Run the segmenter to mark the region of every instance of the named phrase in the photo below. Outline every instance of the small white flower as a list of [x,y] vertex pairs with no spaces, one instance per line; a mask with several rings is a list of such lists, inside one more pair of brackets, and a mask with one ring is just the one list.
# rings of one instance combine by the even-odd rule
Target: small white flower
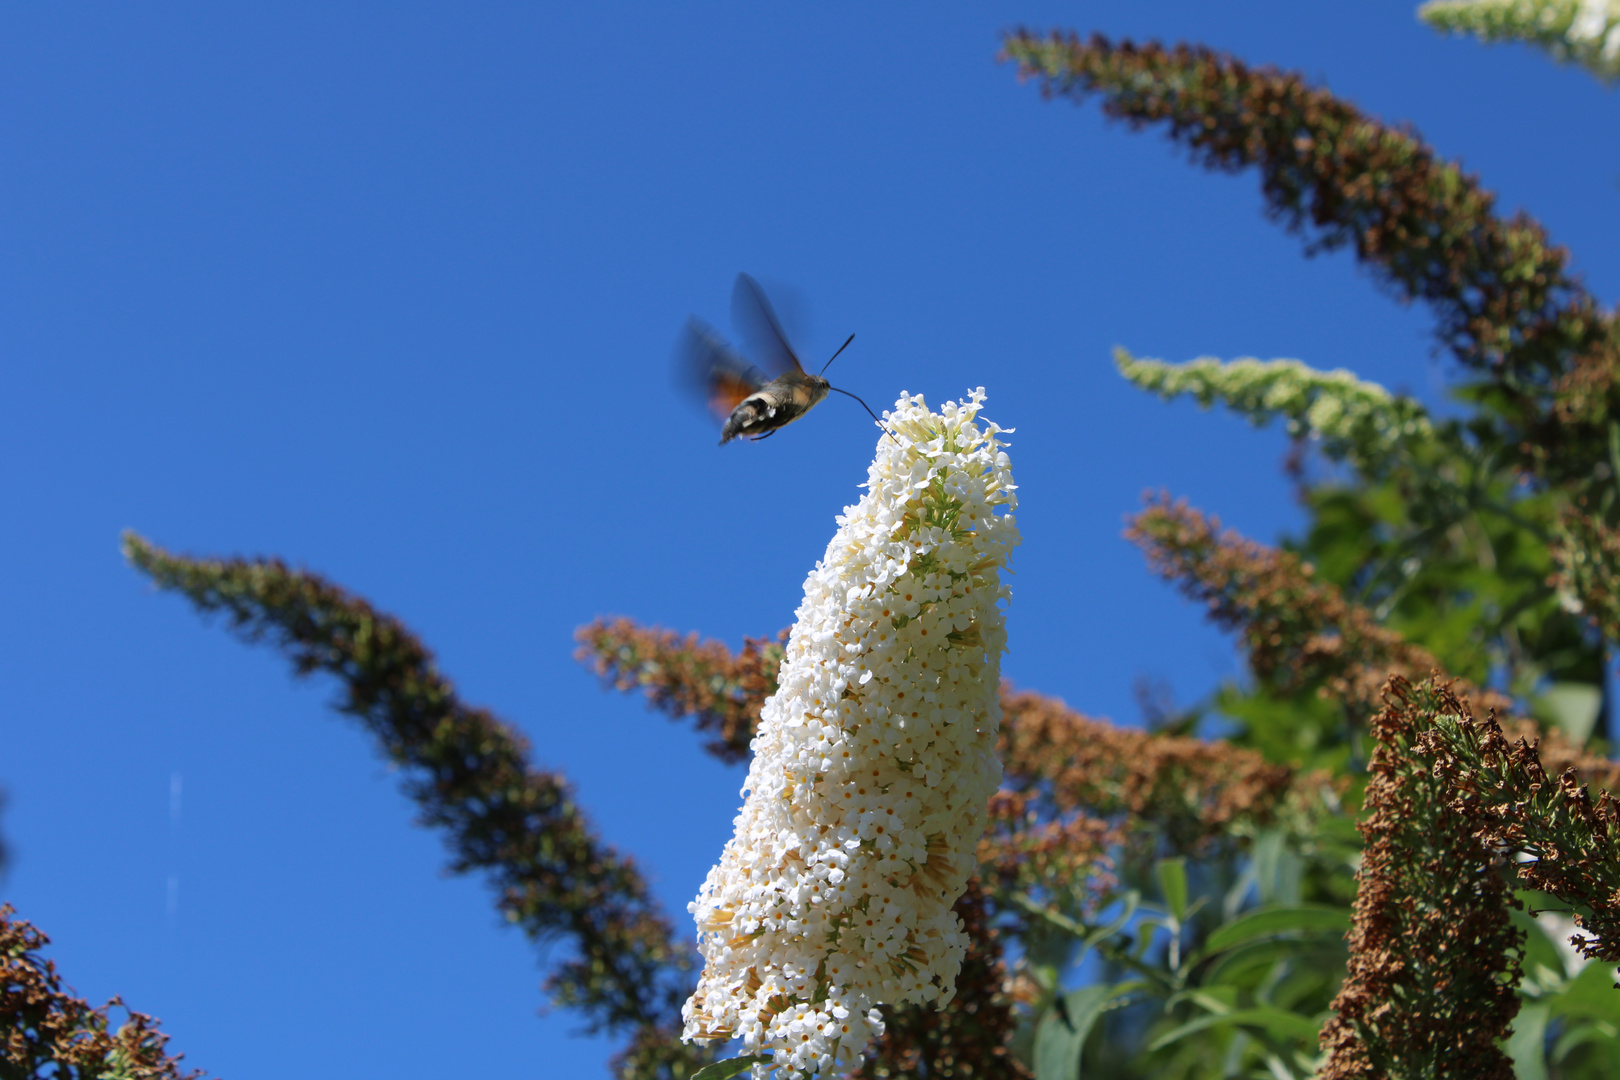
[[972,873],[989,797],[1002,778],[994,749],[999,725],[999,662],[1005,639],[1001,570],[1019,539],[1010,466],[994,425],[977,424],[983,389],[931,413],[920,396],[900,395],[868,473],[867,494],[838,518],[838,531],[808,580],[773,696],[765,704],[735,834],[689,909],[697,920],[705,972],[683,1012],[686,1040],[743,1039],[742,1054],[771,1054],[756,1076],[775,1068],[784,1080],[853,1065],[884,1026],[878,1003],[949,1002],[967,942],[952,907]]
[[1568,29],[1567,36],[1573,42],[1587,41],[1594,42],[1603,38],[1607,32],[1611,13],[1611,6],[1608,0],[1580,0],[1575,16]]

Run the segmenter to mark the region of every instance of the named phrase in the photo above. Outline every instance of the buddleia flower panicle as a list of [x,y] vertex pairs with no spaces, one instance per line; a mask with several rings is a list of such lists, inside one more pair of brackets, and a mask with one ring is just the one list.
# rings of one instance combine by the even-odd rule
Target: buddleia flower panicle
[[779,689],[764,705],[735,834],[692,904],[706,969],[683,1011],[686,1041],[744,1040],[739,1054],[770,1055],[755,1071],[790,1079],[852,1066],[884,1025],[877,1004],[949,1003],[968,940],[952,909],[976,866],[975,846],[985,827],[987,799],[998,788],[999,669],[1005,638],[1001,571],[1019,540],[1010,465],[996,424],[977,420],[984,394],[981,389],[932,413],[921,396],[902,395],[890,413],[861,500],[838,517],[838,531],[808,579],[779,674]]
[[1226,362],[1207,357],[1179,364],[1135,357],[1123,349],[1115,349],[1114,359],[1121,373],[1135,385],[1168,401],[1187,393],[1206,409],[1219,401],[1259,426],[1284,416],[1290,437],[1318,439],[1327,458],[1349,461],[1366,475],[1386,470],[1412,447],[1434,439],[1434,430],[1423,407],[1408,397],[1392,395],[1377,383],[1361,380],[1348,370],[1319,371],[1296,360],[1242,358]]
[[1601,79],[1613,81],[1620,77],[1620,0],[1432,0],[1420,7],[1419,16],[1436,29],[1454,33],[1470,33],[1488,42],[1518,40],[1538,45],[1559,60],[1579,63]]

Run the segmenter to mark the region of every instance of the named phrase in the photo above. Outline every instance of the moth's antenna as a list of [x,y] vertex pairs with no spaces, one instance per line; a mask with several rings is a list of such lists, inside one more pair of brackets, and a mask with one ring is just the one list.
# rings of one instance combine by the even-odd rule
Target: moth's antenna
[[879,427],[892,439],[899,441],[870,408],[860,397],[850,392],[828,385],[830,389],[850,397],[857,401],[872,417],[877,422]]
[[[892,439],[898,443],[899,441],[870,408],[859,396],[828,384],[828,388],[852,398],[858,402],[878,424],[881,429]],[[818,374],[818,376],[824,373],[827,368],[848,346],[853,340],[856,335],[852,333],[827,362]]]
[[846,341],[833,355],[826,363],[818,374],[824,374],[825,371],[841,352],[852,342],[855,335],[852,333]]

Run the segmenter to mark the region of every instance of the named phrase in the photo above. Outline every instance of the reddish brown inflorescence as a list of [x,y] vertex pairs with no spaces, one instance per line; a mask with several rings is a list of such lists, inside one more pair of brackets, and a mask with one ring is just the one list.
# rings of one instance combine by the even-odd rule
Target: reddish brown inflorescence
[[1401,297],[1426,302],[1438,318],[1437,336],[1459,361],[1489,381],[1489,408],[1481,412],[1533,479],[1579,498],[1602,493],[1603,507],[1584,507],[1590,528],[1568,528],[1557,546],[1574,594],[1598,623],[1620,621],[1612,583],[1620,578],[1620,552],[1598,534],[1620,528],[1620,508],[1608,493],[1617,481],[1612,418],[1620,412],[1620,329],[1570,271],[1568,252],[1550,243],[1545,229],[1528,215],[1498,216],[1494,196],[1456,165],[1442,160],[1411,128],[1386,125],[1296,74],[1255,66],[1199,46],[1176,46],[1020,32],[1005,39],[1005,54],[1049,96],[1101,97],[1103,112],[1136,128],[1162,123],[1200,164],[1223,171],[1259,170],[1268,212],[1292,231],[1308,235],[1310,252],[1345,247]]
[[406,769],[405,790],[420,806],[422,823],[443,828],[453,852],[451,871],[487,873],[497,892],[500,912],[537,941],[564,940],[573,956],[555,965],[546,987],[557,1004],[580,1008],[594,1029],[626,1034],[632,1042],[624,1062],[649,1071],[628,1075],[681,1079],[707,1059],[673,1041],[693,967],[693,951],[677,940],[637,865],[596,837],[563,776],[534,769],[525,737],[487,710],[463,703],[427,648],[403,623],[315,574],[291,568],[277,560],[192,559],[170,554],[130,534],[124,544],[129,559],[161,587],[182,593],[202,612],[224,612],[240,635],[251,641],[268,639],[289,656],[297,673],[331,672],[343,683],[338,709],[358,720],[390,760]]
[[1322,774],[1301,775],[1289,767],[1266,762],[1259,753],[1225,743],[1124,728],[1078,714],[1056,698],[1004,688],[1002,750],[1009,790],[1041,794],[1062,812],[1080,811],[1119,823],[1125,832],[1148,831],[1164,835],[1176,849],[1191,851],[1227,833],[1237,822],[1259,827],[1270,822],[1290,799],[1309,799],[1316,788],[1334,789]]
[[203,1075],[200,1071],[180,1073],[180,1056],[165,1053],[168,1036],[159,1031],[154,1018],[127,1008],[128,1020],[114,1031],[110,1027],[109,1011],[124,1007],[119,997],[96,1009],[64,988],[53,962],[38,955],[50,940],[27,921],[17,918],[10,905],[0,906],[0,1041],[0,1075],[23,1078],[50,1076],[65,1080],[94,1080],[109,1075],[135,1080],[192,1080]]
[[[1207,606],[1212,620],[1240,634],[1255,673],[1292,691],[1311,686],[1341,702],[1353,717],[1361,721],[1376,712],[1384,683],[1394,675],[1414,682],[1442,670],[1434,655],[1376,621],[1369,611],[1347,601],[1336,586],[1314,580],[1312,569],[1298,557],[1221,530],[1219,520],[1160,495],[1135,518],[1127,534],[1144,549],[1153,568]],[[1556,729],[1541,734],[1533,721],[1517,716],[1504,722],[1514,736],[1540,740],[1542,759],[1559,771],[1572,767],[1584,782],[1603,789],[1620,788],[1620,763],[1587,752]],[[1506,696],[1454,678],[1447,684],[1476,708],[1508,714],[1514,705]]]
[[1375,741],[1361,832],[1366,841],[1353,912],[1348,973],[1320,1042],[1328,1058],[1320,1080],[1379,1080],[1396,1075],[1469,1080],[1512,1080],[1513,1065],[1499,1046],[1520,1006],[1517,993],[1523,937],[1509,919],[1515,902],[1497,850],[1478,835],[1476,817],[1452,806],[1446,781],[1432,774],[1416,748],[1437,712],[1464,708],[1448,691],[1429,682],[1417,688],[1396,677],[1372,726]]
[[[1336,586],[1315,580],[1313,568],[1296,556],[1221,530],[1219,520],[1161,494],[1150,499],[1148,507],[1132,519],[1126,535],[1144,550],[1153,569],[1166,579],[1176,582],[1189,597],[1206,604],[1211,620],[1240,634],[1253,672],[1289,692],[1316,686],[1363,718],[1377,710],[1379,690],[1392,672],[1419,679],[1440,666],[1434,655],[1378,623],[1369,611],[1347,601]],[[1505,699],[1490,694],[1491,705],[1507,705]]]
[[600,619],[576,630],[576,658],[591,667],[604,681],[623,692],[641,689],[652,707],[675,718],[693,717],[697,730],[711,735],[704,749],[727,763],[747,760],[750,742],[757,727],[764,700],[773,693],[788,631],[783,629],[775,638],[746,639],[742,652],[735,654],[723,643],[656,627],[645,627],[627,618]]
[[1442,160],[1411,129],[1386,125],[1296,74],[1255,66],[1200,46],[1114,43],[1103,36],[1015,34],[1005,39],[1004,52],[1050,96],[1101,97],[1103,112],[1138,128],[1162,122],[1200,164],[1226,172],[1258,168],[1268,212],[1292,231],[1309,235],[1312,252],[1346,247],[1402,296],[1428,303],[1438,318],[1438,336],[1461,363],[1490,377],[1503,393],[1510,445],[1519,447],[1527,464],[1551,482],[1584,481],[1607,456],[1606,415],[1615,408],[1617,358],[1611,323],[1568,269],[1568,252],[1549,243],[1545,229],[1523,212],[1507,219],[1495,214],[1495,197],[1453,164]]
[[1594,800],[1574,768],[1553,771],[1536,742],[1505,733],[1492,714],[1478,719],[1447,688],[1429,682],[1413,689],[1400,682],[1391,687],[1396,698],[1421,703],[1413,749],[1431,776],[1446,783],[1442,794],[1449,809],[1470,819],[1477,839],[1495,852],[1510,854],[1512,870],[1527,888],[1549,894],[1574,908],[1574,923],[1584,931],[1574,941],[1588,958],[1620,963],[1620,804],[1605,790]]

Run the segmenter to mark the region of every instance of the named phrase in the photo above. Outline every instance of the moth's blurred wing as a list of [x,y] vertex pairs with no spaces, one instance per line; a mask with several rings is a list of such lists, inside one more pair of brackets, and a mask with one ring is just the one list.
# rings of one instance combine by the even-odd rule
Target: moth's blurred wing
[[677,377],[683,388],[719,421],[723,422],[741,401],[768,381],[763,374],[735,351],[712,327],[693,316],[684,330],[677,347]]
[[744,344],[761,368],[773,378],[789,371],[804,371],[794,352],[766,295],[756,280],[745,273],[739,273],[735,283],[732,302],[733,325],[741,336]]

